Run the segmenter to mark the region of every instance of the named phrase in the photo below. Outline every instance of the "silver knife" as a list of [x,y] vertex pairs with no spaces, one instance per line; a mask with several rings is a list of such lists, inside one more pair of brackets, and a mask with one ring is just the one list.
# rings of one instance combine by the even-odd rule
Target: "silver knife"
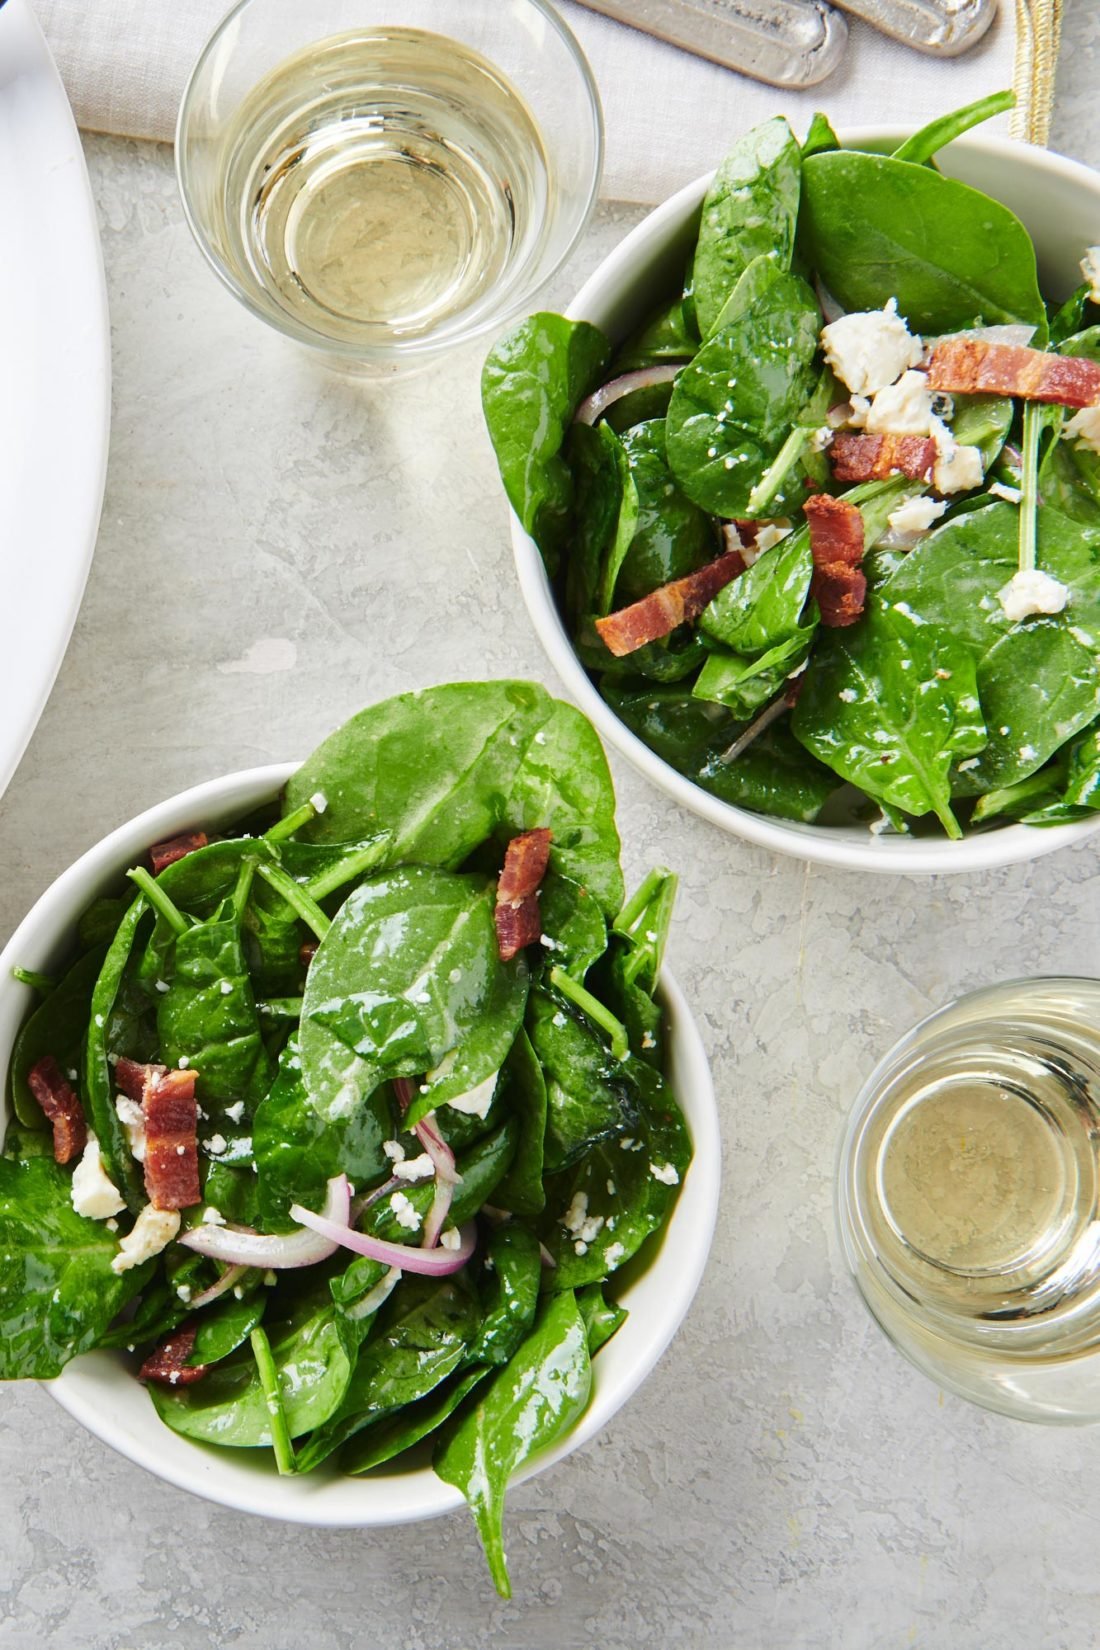
[[984,35],[996,15],[997,0],[837,0],[844,10],[886,34],[918,50],[940,56],[954,56],[966,51]]
[[588,8],[727,67],[776,86],[809,87],[825,79],[839,65],[847,39],[847,23],[827,0],[581,0]]

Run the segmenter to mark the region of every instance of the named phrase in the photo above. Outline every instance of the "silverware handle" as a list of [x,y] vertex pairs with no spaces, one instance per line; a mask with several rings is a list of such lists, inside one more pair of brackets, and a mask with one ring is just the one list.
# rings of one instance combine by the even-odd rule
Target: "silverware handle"
[[997,0],[837,0],[844,10],[886,34],[915,49],[937,56],[954,56],[966,51],[982,37],[991,25],[997,10]]
[[838,66],[847,40],[847,23],[826,0],[581,0],[588,8],[727,67],[776,86],[807,87],[822,81]]

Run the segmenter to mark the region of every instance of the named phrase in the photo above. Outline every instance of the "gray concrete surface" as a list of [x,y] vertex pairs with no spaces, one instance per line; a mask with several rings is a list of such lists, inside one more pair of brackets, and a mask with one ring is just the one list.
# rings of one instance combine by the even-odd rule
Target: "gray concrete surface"
[[[678,811],[614,758],[629,872],[666,860],[683,874],[671,960],[696,1006],[713,1059],[725,1135],[725,1199],[709,1271],[685,1328],[645,1387],[598,1441],[512,1496],[509,1542],[516,1599],[495,1601],[465,1517],[383,1534],[308,1532],[240,1518],[171,1490],[99,1445],[33,1386],[0,1393],[0,1643],[4,1650],[466,1650],[486,1646],[584,1650],[1082,1650],[1100,1641],[1100,1433],[1029,1428],[965,1407],[907,1367],[869,1322],[839,1268],[830,1207],[837,1128],[858,1083],[899,1031],[951,994],[996,978],[1042,971],[1100,971],[1095,845],[994,874],[918,883],[817,871],[746,847]],[[327,375],[245,315],[210,279],[182,226],[167,152],[94,138],[87,146],[102,223],[114,326],[115,424],[103,530],[81,617],[48,710],[0,810],[0,937],[5,937],[48,881],[106,829],[157,798],[218,771],[301,753],[355,707],[395,690],[455,677],[519,673],[552,682],[512,577],[504,516],[468,362],[376,394]],[[1069,0],[1056,147],[1100,163],[1100,114],[1094,102],[1100,23],[1096,0]],[[551,298],[563,299],[638,215],[607,207]]]

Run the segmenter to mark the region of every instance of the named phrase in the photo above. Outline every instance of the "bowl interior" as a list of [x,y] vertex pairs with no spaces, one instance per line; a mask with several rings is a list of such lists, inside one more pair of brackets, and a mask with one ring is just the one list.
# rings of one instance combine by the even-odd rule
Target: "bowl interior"
[[[710,796],[659,758],[614,715],[579,662],[558,610],[536,546],[512,515],[512,536],[519,580],[535,629],[568,691],[608,741],[682,805],[728,831],[775,851],[837,867],[887,872],[936,873],[979,870],[1030,859],[1079,840],[1100,827],[1100,818],[1048,829],[1009,825],[956,842],[931,838],[872,837],[865,825],[854,823],[819,826],[766,818]],[[1043,290],[1057,299],[1066,296],[1080,281],[1078,262],[1085,247],[1100,240],[1100,176],[1079,164],[1009,140],[970,136],[945,150],[942,170],[1001,200],[1019,215],[1036,242]],[[659,206],[605,259],[568,308],[569,317],[592,321],[618,340],[638,326],[661,300],[677,290],[710,177],[702,177]],[[894,147],[908,132],[901,128],[856,129],[843,136],[848,145],[873,149]]]
[[[116,1353],[96,1352],[74,1360],[46,1389],[87,1429],[127,1457],[170,1483],[236,1510],[317,1526],[351,1527],[391,1525],[434,1516],[462,1505],[461,1493],[436,1477],[427,1463],[356,1479],[323,1472],[298,1479],[278,1477],[265,1452],[219,1450],[183,1439],[160,1422],[149,1399]],[[577,1428],[518,1475],[524,1478],[552,1464],[592,1437],[640,1385],[674,1335],[702,1275],[715,1223],[719,1191],[720,1145],[712,1083],[701,1039],[679,988],[666,971],[660,988],[669,1031],[670,1079],[685,1113],[696,1152],[669,1224],[642,1267],[625,1269],[620,1298],[631,1315],[594,1361],[593,1397]],[[189,790],[126,823],[85,854],[43,894],[0,955],[0,1070],[6,1071],[16,1033],[31,1003],[32,992],[9,977],[14,965],[44,970],[61,965],[71,948],[76,917],[90,900],[111,888],[152,842],[195,825],[227,825],[275,795],[294,769],[289,764],[245,771]]]

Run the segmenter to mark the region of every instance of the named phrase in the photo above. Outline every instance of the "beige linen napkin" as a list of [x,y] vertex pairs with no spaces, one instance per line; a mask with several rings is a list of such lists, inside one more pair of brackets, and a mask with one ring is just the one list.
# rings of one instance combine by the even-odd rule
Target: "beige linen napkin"
[[[959,59],[939,60],[918,54],[853,21],[844,62],[831,78],[807,93],[777,90],[721,68],[563,0],[559,9],[589,57],[605,105],[607,153],[602,193],[607,198],[651,204],[715,164],[737,134],[770,114],[784,111],[803,130],[815,108],[824,108],[838,127],[888,122],[919,123],[931,115],[1015,83],[1020,101],[1013,128],[1033,141],[1046,140],[1060,0],[1002,0],[999,16],[981,44]],[[223,0],[34,0],[80,123],[89,129],[170,141],[178,103],[190,66],[227,7]]]

